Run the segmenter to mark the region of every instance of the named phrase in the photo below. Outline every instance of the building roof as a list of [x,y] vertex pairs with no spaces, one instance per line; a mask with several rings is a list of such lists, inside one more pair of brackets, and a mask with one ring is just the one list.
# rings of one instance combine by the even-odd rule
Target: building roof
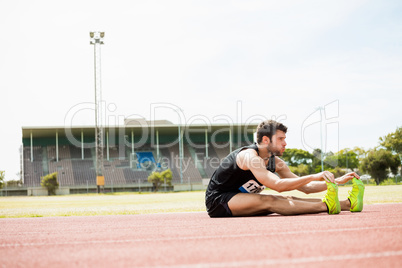
[[[189,125],[183,124],[174,124],[166,120],[150,121],[137,121],[129,120],[126,125],[116,126],[108,126],[104,127],[105,132],[112,129],[124,129],[128,136],[132,131],[136,132],[141,130],[146,127],[153,129],[158,130],[161,135],[177,135],[179,126],[184,130],[190,129],[193,131],[205,131],[206,128],[209,132],[213,132],[224,129],[231,129],[235,132],[241,132],[246,131],[249,133],[253,133],[258,124],[254,123],[223,124],[193,124]],[[38,138],[54,137],[58,132],[58,135],[63,136],[69,133],[75,136],[83,135],[95,135],[95,126],[22,126],[22,139],[30,138],[31,132],[33,137]]]

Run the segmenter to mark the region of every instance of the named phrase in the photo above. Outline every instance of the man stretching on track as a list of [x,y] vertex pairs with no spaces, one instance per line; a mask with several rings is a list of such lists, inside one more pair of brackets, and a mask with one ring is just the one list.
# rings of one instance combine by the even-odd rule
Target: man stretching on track
[[[342,210],[349,210],[353,212],[361,212],[363,207],[364,186],[358,174],[352,172],[335,179],[333,173],[326,171],[311,175],[300,177],[291,172],[289,168],[283,160],[279,158],[283,153],[287,144],[285,140],[286,138],[287,127],[280,123],[272,120],[265,120],[257,128],[257,143],[237,149],[226,157],[212,176],[206,192],[206,203],[207,211],[210,217],[253,216],[274,213],[285,215],[292,215],[327,212],[331,214],[338,214]],[[308,194],[327,190],[325,197],[322,199],[300,198],[288,196],[259,194],[266,187],[279,192],[297,190]],[[344,184],[350,180],[354,183],[347,200],[339,201],[337,184]]]

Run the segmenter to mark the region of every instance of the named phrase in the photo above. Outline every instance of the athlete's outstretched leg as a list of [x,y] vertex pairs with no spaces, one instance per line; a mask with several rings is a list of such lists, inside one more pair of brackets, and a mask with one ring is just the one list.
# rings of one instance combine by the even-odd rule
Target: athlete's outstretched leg
[[272,195],[250,194],[240,193],[231,198],[228,204],[233,216],[247,216],[260,215],[264,213],[277,213],[283,215],[290,215],[307,214],[325,212],[327,211],[327,206],[322,202],[313,202],[293,199],[289,199]]
[[[275,197],[284,199],[293,200],[298,200],[308,202],[322,202],[322,199],[316,198],[301,198],[293,196],[288,196],[274,195]],[[351,204],[350,199],[353,199],[349,197],[349,198],[346,199],[341,201],[340,199],[340,203],[341,209],[343,211],[349,211],[351,208]]]
[[[289,196],[273,195],[276,197],[291,200],[298,200],[308,202],[322,202],[322,199],[316,198],[301,198],[293,196]],[[349,199],[345,199],[345,200],[340,201],[341,210],[344,211],[349,211],[351,207],[351,204]]]
[[293,196],[288,196],[276,195],[272,195],[278,198],[280,198],[290,200],[296,200],[308,202],[322,202],[322,199],[316,198],[301,198]]

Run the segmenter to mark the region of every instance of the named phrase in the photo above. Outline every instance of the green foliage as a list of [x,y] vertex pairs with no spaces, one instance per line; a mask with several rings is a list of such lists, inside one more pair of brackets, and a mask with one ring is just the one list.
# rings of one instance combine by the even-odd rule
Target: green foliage
[[383,137],[380,137],[380,144],[386,148],[387,149],[396,153],[400,155],[402,155],[402,127],[398,127],[395,132],[389,134]]
[[[282,159],[286,162],[293,173],[301,176],[321,172],[321,150],[317,148],[318,149],[314,149],[313,153],[299,149],[288,149],[283,153]],[[364,155],[365,151],[357,147],[354,149],[343,149],[336,153],[329,152],[325,154],[323,154],[324,170],[328,170],[332,172],[337,175],[341,173],[340,177],[346,173],[341,169],[343,168],[351,169],[353,170],[359,167],[359,156]]]
[[[380,137],[380,144],[387,149],[399,155],[399,160],[401,164],[402,160],[402,127],[398,127],[395,132],[389,134],[383,137]],[[402,174],[402,169],[401,171],[401,176]],[[392,172],[395,174],[393,170]]]
[[282,158],[289,166],[297,166],[301,164],[307,165],[312,163],[313,160],[312,160],[314,156],[310,153],[301,149],[295,149],[289,148],[291,149],[286,149],[286,150],[283,155]]
[[380,185],[397,185],[400,181],[400,177],[397,177],[397,176],[393,178],[388,178],[380,183]]
[[354,147],[352,150],[356,155],[358,159],[362,159],[366,157],[368,153],[369,152],[364,149],[365,148],[359,147]]
[[298,174],[308,175],[308,174],[321,172],[321,155],[323,155],[323,162],[325,170],[334,170],[338,174],[343,173],[340,168],[347,168],[352,170],[358,167],[359,162],[358,158],[358,154],[353,150],[345,149],[340,151],[336,153],[329,152],[325,154],[321,152],[321,150],[317,148],[312,153],[299,149],[287,149],[283,155],[282,158],[288,165],[293,173],[300,175]]
[[336,178],[340,177],[346,174],[345,170],[338,166],[332,169],[326,169],[330,172],[333,173]]
[[326,163],[325,167],[326,170],[331,168],[338,167],[350,169],[354,170],[359,167],[359,163],[358,154],[352,150],[346,149],[344,149],[334,154],[331,154],[325,157],[325,163]]
[[59,184],[57,180],[57,172],[54,172],[56,173],[49,174],[41,178],[41,186],[46,188],[48,190],[48,194],[50,195],[54,195],[56,194],[56,190],[59,186]]
[[322,155],[321,149],[315,148],[317,149],[314,149],[313,153],[312,153],[314,157],[313,156],[312,163],[312,169],[314,170],[314,174],[315,173],[321,172],[321,153]]
[[7,187],[21,187],[23,185],[22,180],[11,180],[7,181]]
[[166,170],[161,172],[157,172],[155,171],[150,174],[148,178],[148,182],[152,183],[154,188],[154,190],[155,192],[159,190],[160,186],[165,183],[169,185],[171,185],[172,177],[172,171],[169,169]]
[[368,156],[361,161],[360,169],[364,172],[370,174],[375,180],[377,185],[378,185],[387,178],[390,171],[395,175],[397,175],[397,172],[400,165],[400,160],[399,162],[398,156],[392,154],[391,152],[384,149],[378,150],[373,150],[368,153]]
[[5,175],[5,171],[0,171],[0,189],[2,189],[4,184]]
[[329,170],[327,169],[333,168],[338,165],[338,156],[332,152],[331,151],[327,153],[323,153],[324,158],[323,162],[324,166],[324,170]]
[[289,166],[291,172],[299,176],[303,176],[311,174],[310,173],[310,167],[308,165],[304,164],[300,164],[296,167],[292,166]]
[[316,167],[315,165],[314,171],[311,173],[320,173],[322,170],[321,165],[317,165]]

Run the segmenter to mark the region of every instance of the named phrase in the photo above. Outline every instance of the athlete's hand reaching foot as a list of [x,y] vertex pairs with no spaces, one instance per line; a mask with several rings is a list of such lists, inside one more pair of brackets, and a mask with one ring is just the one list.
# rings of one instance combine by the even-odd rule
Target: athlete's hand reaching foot
[[316,180],[322,181],[323,180],[327,182],[337,183],[335,181],[334,175],[331,172],[327,171],[323,171],[323,172],[315,174]]
[[339,184],[344,184],[349,181],[353,179],[354,177],[358,179],[360,179],[360,177],[357,173],[353,172],[349,172],[351,173],[348,173],[340,177],[335,179],[336,183]]

